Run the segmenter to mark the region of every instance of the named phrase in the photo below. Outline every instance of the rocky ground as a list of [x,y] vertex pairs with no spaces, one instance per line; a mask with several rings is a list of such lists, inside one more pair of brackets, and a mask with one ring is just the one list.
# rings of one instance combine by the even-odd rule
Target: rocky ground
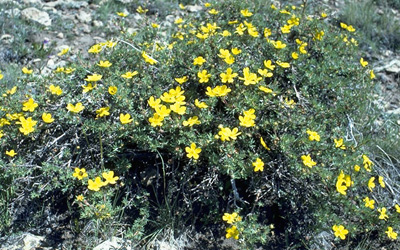
[[[46,74],[59,67],[63,66],[68,63],[56,54],[68,46],[74,56],[67,60],[77,60],[88,59],[87,51],[90,46],[96,43],[112,39],[119,31],[116,25],[117,16],[115,12],[115,6],[108,0],[103,0],[99,2],[64,0],[0,0],[0,19],[5,18],[9,20],[16,19],[26,20],[30,25],[37,27],[39,32],[27,33],[23,39],[24,43],[18,46],[31,47],[35,44],[43,45],[44,49],[52,47],[50,56],[41,57],[20,56],[15,53],[15,42],[18,38],[12,29],[6,29],[0,23],[0,65],[11,63],[22,65],[28,65],[35,64],[40,65],[41,73]],[[400,53],[383,48],[379,51],[369,51],[368,61],[372,63],[377,78],[376,95],[376,101],[382,108],[383,112],[394,117],[400,126]],[[50,247],[43,247],[44,237],[26,233],[19,235],[0,239],[0,249],[8,250],[17,249],[55,249]],[[158,18],[162,25],[167,26],[171,25],[181,10],[174,5],[165,3],[158,5],[152,5],[150,0],[149,14]],[[138,7],[133,5],[130,0],[121,0],[117,6],[122,8],[117,11],[131,14],[125,18],[129,28],[125,31],[132,34],[143,17],[133,11]],[[125,242],[118,238],[113,238],[98,245],[94,250],[118,248]],[[344,1],[319,1],[332,9],[332,15],[338,15]],[[156,242],[153,249],[179,249],[164,242]],[[198,12],[203,10],[201,5],[189,5],[184,12]],[[394,17],[400,19],[399,11],[393,10]],[[234,249],[227,241],[226,249]]]

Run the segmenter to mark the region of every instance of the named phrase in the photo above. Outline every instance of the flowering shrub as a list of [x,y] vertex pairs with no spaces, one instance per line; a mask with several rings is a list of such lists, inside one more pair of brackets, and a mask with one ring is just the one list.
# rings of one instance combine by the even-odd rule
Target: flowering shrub
[[[260,245],[282,246],[281,238],[287,236],[299,247],[305,237],[318,244],[318,234],[326,230],[337,245],[355,244],[366,232],[377,236],[382,244],[390,244],[398,237],[400,208],[386,185],[386,178],[378,174],[365,149],[368,142],[355,130],[354,123],[364,124],[369,118],[362,112],[368,102],[374,75],[357,46],[357,31],[350,25],[335,22],[325,13],[307,13],[306,6],[277,6],[272,4],[261,6],[249,1],[223,1],[206,4],[200,15],[190,15],[186,12],[170,27],[157,24],[145,14],[146,8],[137,9],[144,19],[141,29],[132,35],[125,34],[88,48],[92,61],[72,64],[67,68],[59,68],[48,77],[42,77],[34,70],[24,67],[15,84],[9,83],[3,92],[0,115],[1,159],[2,183],[12,184],[12,190],[2,185],[2,192],[12,192],[6,202],[14,202],[18,193],[29,187],[31,203],[51,197],[55,191],[61,194],[60,202],[68,203],[76,213],[70,213],[71,219],[79,217],[82,225],[91,220],[97,221],[100,229],[111,229],[113,220],[124,220],[121,226],[139,240],[149,228],[154,228],[149,219],[162,217],[171,228],[178,221],[196,221],[203,225],[230,224],[219,233],[249,247]],[[122,30],[126,14],[120,12],[118,16]],[[59,57],[69,57],[70,51],[59,52]],[[162,216],[163,206],[168,208],[167,217]]]

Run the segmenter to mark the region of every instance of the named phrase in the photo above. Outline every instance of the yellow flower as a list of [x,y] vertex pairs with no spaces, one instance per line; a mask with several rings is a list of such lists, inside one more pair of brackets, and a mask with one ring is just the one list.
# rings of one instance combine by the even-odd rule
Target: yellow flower
[[260,142],[263,147],[267,150],[270,151],[271,150],[266,144],[263,138],[261,136],[260,138]]
[[282,49],[286,47],[286,44],[285,44],[278,40],[279,41],[271,41],[271,42],[276,49]]
[[0,73],[0,80],[3,79],[4,76],[5,75],[1,74],[1,70]]
[[113,64],[108,61],[109,60],[103,61],[101,59],[97,65],[101,67],[107,68],[111,66]]
[[60,52],[56,55],[61,56],[67,54],[70,48],[67,47],[67,48],[62,49],[61,52]]
[[366,67],[368,64],[367,60],[366,62],[362,57],[360,60],[360,63],[362,67]]
[[108,93],[111,95],[115,95],[117,93],[118,89],[116,86],[110,86],[108,89]]
[[98,108],[100,109],[96,110],[96,115],[97,113],[96,117],[102,117],[110,115],[109,111],[110,107],[101,107],[103,108]]
[[157,63],[157,61],[148,55],[143,51],[142,54],[143,59],[144,57],[145,62],[150,64],[153,65]]
[[102,51],[102,46],[100,44],[97,44],[93,45],[90,49],[89,47],[88,53],[98,54],[99,53]]
[[11,157],[13,157],[18,154],[12,149],[10,151],[6,151],[6,153],[5,154]]
[[151,108],[155,109],[161,106],[161,99],[157,98],[156,100],[153,96],[151,96],[148,101],[148,103]]
[[239,76],[238,75],[237,73],[233,73],[231,68],[227,68],[226,72],[225,73],[221,73],[220,76],[222,83],[233,83],[235,77]]
[[382,180],[385,179],[381,176],[379,176],[378,179],[378,181],[381,187],[384,188],[385,188],[385,182]]
[[30,71],[28,68],[24,67],[23,66],[22,71],[24,74],[32,74],[33,72],[32,68]]
[[196,147],[195,143],[191,143],[191,146],[190,147],[186,147],[185,150],[187,154],[187,156],[190,160],[190,158],[194,158],[196,161],[199,157],[199,153],[202,151],[201,148],[196,148]]
[[343,225],[334,225],[332,228],[334,232],[335,237],[341,237],[339,238],[343,240],[345,239],[347,234],[348,234],[348,230],[346,229],[345,229]]
[[249,17],[253,15],[254,14],[247,9],[242,10],[240,11],[243,16],[245,17]]
[[45,113],[45,111],[42,115],[42,120],[46,123],[51,123],[55,120],[51,117],[53,116],[49,113]]
[[341,28],[346,29],[347,29],[348,25],[347,27],[347,24],[341,22],[340,25]]
[[229,88],[225,85],[219,86],[214,87],[216,88],[211,89],[211,87],[207,87],[206,95],[210,96],[211,97],[221,97],[226,96],[230,91],[231,93],[231,89]]
[[322,12],[321,15],[322,18],[326,18],[327,16],[328,15],[324,12]]
[[134,71],[132,72],[129,71],[124,74],[120,76],[126,79],[130,79],[138,74],[138,72],[136,71]]
[[104,182],[102,181],[100,177],[96,177],[94,181],[90,179],[88,179],[88,189],[94,191],[99,191],[102,186],[104,186]]
[[183,4],[180,3],[179,6],[181,10],[182,8],[182,10],[186,8]]
[[76,198],[77,201],[83,201],[84,200],[84,196],[82,195],[78,195]]
[[387,220],[388,219],[388,215],[386,214],[387,210],[385,207],[381,207],[383,208],[379,208],[378,211],[379,213],[380,211],[380,214],[379,219],[383,220]]
[[359,165],[355,165],[354,168],[355,171],[358,172],[360,171],[360,166]]
[[208,107],[208,106],[205,102],[201,102],[197,99],[195,99],[195,106],[201,109],[204,109]]
[[153,23],[150,25],[154,28],[158,28],[161,26],[155,23]]
[[281,27],[281,32],[284,34],[290,33],[291,29],[293,26],[291,25],[283,25],[285,26]]
[[220,34],[224,37],[232,36],[231,35],[231,33],[227,30],[225,30]]
[[287,62],[285,62],[277,61],[276,64],[283,68],[289,68],[290,66],[291,65]]
[[237,138],[241,133],[242,132],[238,132],[238,128],[233,128],[231,131],[231,129],[226,127],[226,128],[221,125],[219,126],[220,130],[218,133],[218,135],[221,140],[221,141],[225,141],[236,140]]
[[313,161],[310,155],[310,154],[306,155],[302,155],[301,157],[301,161],[302,160],[304,165],[310,168],[311,168],[317,164],[317,163]]
[[26,120],[24,117],[19,117],[19,122],[16,122],[16,124],[21,124],[21,128],[19,128],[20,132],[24,134],[24,135],[28,135],[29,134],[35,130],[34,127],[37,123],[37,121],[33,120],[32,121],[32,117],[28,117]]
[[64,72],[64,73],[69,74],[76,70],[77,69],[69,67],[65,69]]
[[108,184],[116,184],[116,181],[120,178],[117,176],[114,177],[114,171],[109,171],[108,173],[106,172],[102,173],[102,175],[105,180],[104,184],[103,184],[104,186]]
[[231,238],[235,238],[233,239],[237,240],[239,239],[239,232],[236,226],[232,226],[232,227],[226,229],[226,237],[227,239]]
[[308,131],[306,131],[309,136],[308,139],[311,141],[320,141],[320,137],[318,133],[314,131],[306,130]]
[[186,106],[183,105],[184,103],[177,102],[172,105],[170,105],[170,110],[180,115],[182,115],[186,113]]
[[149,9],[144,9],[140,6],[135,10],[140,14],[144,14],[149,11],[147,10]]
[[94,82],[98,81],[102,79],[102,75],[96,74],[92,74],[94,75],[88,75],[87,78],[83,79],[86,81],[90,82]]
[[164,116],[161,115],[157,113],[156,112],[153,116],[148,119],[152,127],[161,126],[163,125]]
[[350,32],[355,32],[355,28],[351,25],[348,25],[347,30]]
[[94,84],[96,85],[92,85],[92,83],[88,83],[85,87],[85,85],[81,85],[83,89],[83,93],[86,93],[92,90],[98,85]]
[[223,221],[225,221],[229,224],[233,224],[235,222],[240,221],[243,219],[238,215],[239,214],[235,212],[231,214],[228,213],[224,213],[223,218],[222,216]]
[[265,170],[264,169],[264,162],[259,158],[257,158],[255,162],[252,163],[252,164],[254,167],[254,172],[261,171]]
[[177,18],[174,22],[175,24],[179,24],[183,23],[183,19],[181,18]]
[[209,14],[216,15],[220,12],[214,9],[212,9],[208,11]]
[[123,124],[127,124],[132,122],[133,120],[132,118],[131,120],[131,116],[132,115],[128,114],[123,115],[125,114],[120,114],[119,118],[121,123]]
[[259,89],[260,90],[266,93],[273,93],[273,90],[269,88],[262,86],[260,86]]
[[186,76],[184,76],[180,78],[175,78],[175,82],[176,81],[180,84],[182,84],[188,81],[188,77]]
[[372,192],[372,189],[376,187],[374,186],[376,186],[374,182],[375,178],[376,177],[371,177],[368,182],[368,187],[371,192]]
[[365,202],[365,207],[372,209],[374,209],[375,200],[374,202],[374,200],[369,198],[370,197],[366,197],[362,200]]
[[125,17],[129,15],[128,14],[123,12],[117,12],[116,14],[121,17]]
[[264,37],[267,38],[271,35],[272,35],[272,33],[271,29],[267,28],[265,28],[263,34],[264,32]]
[[207,2],[203,4],[205,5],[203,6],[207,7],[211,7],[211,3]]
[[38,108],[38,104],[34,102],[34,101],[31,97],[29,100],[23,103],[23,107],[22,110],[25,111],[33,112],[34,111],[37,106]]
[[56,95],[58,95],[58,96],[62,94],[63,93],[60,87],[58,86],[56,86],[52,84],[52,85],[49,86],[49,92],[50,90],[51,94]]
[[239,116],[240,124],[240,126],[248,127],[252,127],[255,126],[255,122],[254,121],[256,117],[255,114],[254,116],[255,111],[254,109],[250,109],[246,111],[244,111],[244,116]]
[[362,155],[363,161],[363,165],[366,170],[366,171],[371,172],[373,163],[368,157],[367,155]]
[[79,102],[75,105],[74,105],[70,103],[68,103],[67,108],[68,111],[75,113],[77,113],[81,112],[84,108],[84,107],[81,102]]
[[395,204],[395,208],[397,213],[400,213],[400,206],[397,204]]
[[237,55],[241,53],[243,51],[237,48],[232,48],[231,50],[232,54]]
[[343,138],[339,138],[341,139],[334,139],[335,147],[338,148],[342,149],[342,150],[346,149],[346,147],[343,143]]
[[201,70],[203,71],[199,71],[197,74],[197,75],[199,78],[199,83],[206,83],[208,82],[210,77],[211,77],[211,74],[208,74],[207,70]]
[[376,77],[373,70],[371,70],[370,73],[370,79],[374,79]]
[[197,116],[192,116],[194,117],[191,117],[187,120],[183,121],[183,126],[187,126],[192,127],[193,125],[197,125],[202,123],[199,121]]
[[297,60],[299,56],[297,52],[292,52],[292,54],[291,55],[294,60]]
[[397,235],[399,235],[395,232],[394,232],[392,227],[388,227],[387,229],[388,230],[384,232],[387,234],[387,235],[389,239],[393,240],[397,239]]
[[74,170],[73,177],[78,178],[76,179],[82,180],[84,178],[88,177],[88,173],[87,175],[86,170],[85,168],[78,169],[80,168],[75,168]]
[[247,67],[243,69],[243,77],[239,77],[240,80],[244,81],[244,85],[248,86],[248,85],[252,84],[253,85],[257,83],[261,80],[262,80],[262,77],[257,77],[257,74],[253,73],[251,73],[249,67]]
[[258,72],[261,76],[269,78],[273,76],[273,73],[268,71],[268,69],[258,69]]

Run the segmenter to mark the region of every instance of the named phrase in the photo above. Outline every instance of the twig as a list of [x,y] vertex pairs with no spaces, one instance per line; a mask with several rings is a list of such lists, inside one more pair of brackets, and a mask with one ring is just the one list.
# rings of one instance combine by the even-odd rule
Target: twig
[[[137,48],[133,45],[121,39],[118,39],[118,41],[124,43],[128,45],[134,49],[139,52],[143,52]],[[155,63],[159,63],[159,61],[158,61],[149,55],[147,55],[149,58],[155,61],[157,62]]]

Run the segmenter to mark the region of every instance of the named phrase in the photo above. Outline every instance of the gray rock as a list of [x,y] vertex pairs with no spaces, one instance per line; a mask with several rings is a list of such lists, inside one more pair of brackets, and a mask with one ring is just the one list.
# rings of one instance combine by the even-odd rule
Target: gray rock
[[104,25],[102,21],[94,20],[93,22],[93,26],[96,27],[103,27]]
[[85,23],[90,23],[92,20],[92,18],[90,14],[82,10],[78,10],[80,11],[76,14],[76,17],[80,22]]
[[56,37],[62,39],[64,38],[64,34],[61,32],[59,32]]
[[398,74],[400,73],[400,61],[399,59],[395,59],[391,61],[383,66],[374,68],[374,69],[376,72],[380,72],[385,71],[389,73]]
[[41,11],[33,7],[29,7],[31,8],[27,8],[21,11],[21,16],[26,19],[29,20],[36,22],[45,26],[51,26],[51,20],[47,12]]
[[14,36],[7,34],[5,34],[0,37],[0,42],[4,44],[11,44],[14,40]]
[[198,12],[203,10],[203,7],[199,5],[187,5],[185,9],[189,11],[190,12]]
[[130,241],[126,241],[120,238],[114,237],[113,237],[109,240],[105,241],[99,245],[92,249],[95,250],[107,250],[120,249],[123,247],[127,250],[131,250],[132,248],[128,245],[130,245]]
[[7,239],[7,245],[4,245],[0,246],[0,249],[5,250],[28,250],[35,249],[39,248],[41,244],[40,244],[44,239],[45,238],[41,236],[37,236],[29,233],[23,233],[22,235],[18,236],[12,236]]
[[45,3],[44,5],[49,7],[67,9],[78,9],[83,8],[88,6],[88,2],[84,1],[65,0],[57,0],[59,1],[54,1]]
[[33,4],[37,5],[42,6],[42,2],[39,0],[23,0],[23,2],[22,0],[23,4],[29,5],[33,5]]

